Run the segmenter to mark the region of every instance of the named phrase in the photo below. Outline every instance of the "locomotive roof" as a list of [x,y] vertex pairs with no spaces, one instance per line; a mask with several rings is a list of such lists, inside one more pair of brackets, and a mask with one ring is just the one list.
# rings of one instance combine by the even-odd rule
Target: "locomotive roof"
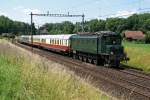
[[95,37],[100,36],[98,37],[106,36],[117,35],[119,35],[114,32],[108,31],[100,31],[98,32],[93,33],[81,34],[77,34],[77,36],[86,36]]

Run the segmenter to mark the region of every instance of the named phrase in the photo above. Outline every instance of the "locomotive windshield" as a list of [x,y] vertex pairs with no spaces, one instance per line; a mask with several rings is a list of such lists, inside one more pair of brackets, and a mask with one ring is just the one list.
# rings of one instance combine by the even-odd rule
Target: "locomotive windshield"
[[121,37],[117,35],[112,35],[114,36],[109,36],[105,37],[106,43],[108,45],[120,45],[121,43]]

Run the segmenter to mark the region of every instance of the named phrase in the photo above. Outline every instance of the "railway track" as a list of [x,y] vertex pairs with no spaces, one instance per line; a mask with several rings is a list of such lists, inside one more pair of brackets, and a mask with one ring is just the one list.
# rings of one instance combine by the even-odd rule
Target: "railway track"
[[150,76],[146,74],[138,72],[131,71],[125,70],[118,70],[110,68],[106,68],[102,67],[100,68],[94,65],[89,64],[67,57],[53,53],[52,53],[48,51],[41,50],[37,48],[31,48],[31,47],[16,43],[16,45],[26,49],[33,52],[34,53],[47,58],[48,59],[57,62],[66,66],[72,71],[76,73],[78,76],[83,77],[91,77],[90,81],[97,87],[106,92],[114,96],[119,99],[134,100],[150,100]]

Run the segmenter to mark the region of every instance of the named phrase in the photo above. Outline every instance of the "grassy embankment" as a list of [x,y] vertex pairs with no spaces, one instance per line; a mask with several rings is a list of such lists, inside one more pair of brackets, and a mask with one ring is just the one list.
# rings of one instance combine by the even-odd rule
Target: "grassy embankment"
[[86,83],[82,80],[78,78],[76,78],[71,74],[66,71],[62,66],[53,62],[47,61],[47,60],[36,55],[34,55],[22,49],[16,47],[10,44],[6,43],[6,41],[4,41],[0,40],[0,100],[52,100],[106,100],[110,99],[96,89]]
[[129,55],[130,61],[126,64],[131,66],[133,67],[142,69],[147,72],[150,72],[150,44],[139,44],[127,42],[124,42],[123,45],[125,46],[125,50],[126,50],[128,57]]

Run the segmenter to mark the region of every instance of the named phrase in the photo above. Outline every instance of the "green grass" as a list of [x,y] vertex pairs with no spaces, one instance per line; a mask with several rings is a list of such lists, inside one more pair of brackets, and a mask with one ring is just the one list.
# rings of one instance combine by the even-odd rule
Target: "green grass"
[[74,75],[69,73],[64,69],[63,70],[62,66],[53,62],[48,61],[45,59],[35,55],[31,54],[23,49],[19,49],[15,47],[10,44],[6,43],[6,41],[1,41],[0,39],[0,100],[108,100],[109,98],[98,90],[86,83],[82,79],[74,77]]
[[142,69],[147,72],[150,72],[150,44],[139,44],[127,42],[124,42],[123,44],[125,47],[125,51],[126,51],[128,56],[130,59],[130,61],[126,64],[131,66],[133,67]]

